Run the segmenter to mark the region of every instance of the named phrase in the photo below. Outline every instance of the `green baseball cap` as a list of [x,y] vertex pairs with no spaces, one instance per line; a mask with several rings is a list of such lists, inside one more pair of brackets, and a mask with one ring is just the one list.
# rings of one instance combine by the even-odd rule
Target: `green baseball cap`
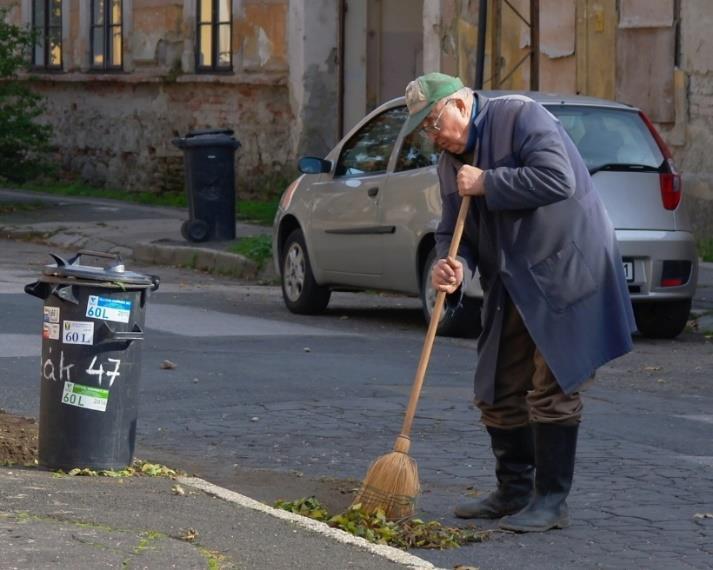
[[406,103],[409,113],[405,128],[407,135],[417,128],[424,120],[438,101],[456,92],[464,87],[460,78],[436,72],[432,72],[419,77],[408,84],[405,91]]

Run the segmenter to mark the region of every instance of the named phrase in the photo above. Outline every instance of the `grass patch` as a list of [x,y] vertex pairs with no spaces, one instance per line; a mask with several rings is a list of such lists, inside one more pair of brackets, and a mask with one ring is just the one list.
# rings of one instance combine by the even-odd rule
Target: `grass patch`
[[271,226],[274,220],[279,204],[279,198],[266,201],[246,200],[238,200],[237,211],[239,220],[253,222],[262,225]]
[[122,189],[100,188],[74,181],[68,182],[40,182],[36,181],[20,185],[20,189],[43,192],[55,195],[75,197],[98,197],[148,205],[182,207],[187,207],[187,200],[184,193],[173,193],[131,192]]
[[33,201],[31,202],[18,202],[0,203],[0,215],[10,214],[18,212],[24,212],[36,210],[41,209],[45,207],[41,202]]
[[376,544],[384,544],[404,549],[412,548],[445,549],[459,547],[469,543],[482,542],[489,537],[489,531],[479,531],[473,528],[463,528],[447,527],[436,521],[426,522],[416,518],[394,521],[387,520],[383,511],[378,510],[374,513],[366,513],[359,504],[353,505],[344,512],[331,517],[325,508],[314,496],[289,502],[285,501],[276,501],[275,507],[315,519]]
[[251,236],[242,238],[236,243],[231,245],[228,249],[228,251],[242,255],[255,262],[260,268],[272,257],[272,247],[271,236],[265,235]]
[[[47,193],[55,195],[75,197],[94,197],[147,205],[177,207],[188,207],[186,192],[168,192],[164,193],[146,192],[130,192],[122,189],[100,188],[75,181],[67,182],[40,182],[36,181],[19,185],[20,189]],[[242,200],[238,198],[236,208],[236,216],[238,220],[255,223],[268,226],[272,225],[279,203],[279,198],[272,198],[265,200],[248,199]],[[0,213],[8,213],[0,210]]]
[[698,252],[703,261],[709,262],[713,262],[713,238],[706,239],[700,239],[697,244]]

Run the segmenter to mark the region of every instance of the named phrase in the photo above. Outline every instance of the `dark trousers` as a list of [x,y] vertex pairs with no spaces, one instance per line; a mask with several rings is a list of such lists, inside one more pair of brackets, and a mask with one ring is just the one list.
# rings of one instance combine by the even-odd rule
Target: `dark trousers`
[[529,334],[515,305],[508,299],[505,309],[503,329],[500,343],[495,383],[495,397],[493,405],[476,399],[475,403],[481,411],[481,422],[489,427],[508,429],[524,426],[531,422],[572,425],[581,422],[582,404],[579,393],[565,394],[558,385],[555,378]]

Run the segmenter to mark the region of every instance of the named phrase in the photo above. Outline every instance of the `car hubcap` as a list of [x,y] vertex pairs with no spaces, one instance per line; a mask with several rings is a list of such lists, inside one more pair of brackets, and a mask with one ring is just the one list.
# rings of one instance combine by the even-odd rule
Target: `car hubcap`
[[302,247],[296,243],[292,243],[285,257],[283,272],[283,280],[285,293],[290,301],[294,302],[298,301],[303,291],[305,278],[305,257]]

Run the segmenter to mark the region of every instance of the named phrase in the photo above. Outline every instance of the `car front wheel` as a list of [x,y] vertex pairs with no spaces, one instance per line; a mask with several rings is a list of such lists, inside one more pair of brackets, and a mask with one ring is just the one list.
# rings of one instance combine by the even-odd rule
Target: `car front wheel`
[[[463,296],[462,305],[453,311],[443,310],[437,332],[438,336],[455,337],[476,337],[481,333],[480,310],[482,303],[479,299]],[[430,253],[423,268],[421,292],[422,311],[426,322],[430,323],[431,315],[434,307],[437,291],[432,287],[431,276],[432,269],[438,259],[435,248]]]
[[281,279],[283,298],[286,306],[291,312],[299,314],[318,314],[326,308],[329,302],[331,294],[329,288],[318,285],[313,276],[302,230],[296,229],[290,233],[286,240],[283,248],[281,264]]
[[678,301],[639,303],[634,304],[634,310],[637,327],[643,336],[651,338],[673,338],[677,336],[684,330],[690,314],[692,299],[686,299]]

